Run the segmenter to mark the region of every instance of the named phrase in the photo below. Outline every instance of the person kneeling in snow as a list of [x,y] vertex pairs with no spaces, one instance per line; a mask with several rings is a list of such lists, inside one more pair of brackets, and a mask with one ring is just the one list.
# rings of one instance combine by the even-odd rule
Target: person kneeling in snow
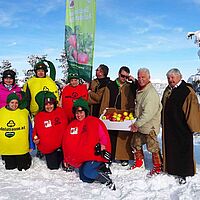
[[111,146],[109,136],[106,128],[102,121],[97,118],[92,116],[88,116],[89,110],[88,102],[81,98],[80,98],[74,102],[73,111],[75,118],[68,126],[65,134],[63,140],[64,164],[65,166],[70,165],[76,168],[79,168],[79,175],[80,179],[84,182],[91,183],[95,181],[102,183],[107,185],[110,189],[115,190],[115,186],[110,178],[107,173],[101,170],[102,166],[111,158],[110,150],[111,152]]
[[35,147],[35,146],[32,140],[32,127],[31,122],[29,117],[29,113],[27,109],[19,108],[20,100],[19,96],[15,93],[10,93],[7,98],[7,105],[0,109],[0,128],[1,126],[0,133],[0,155],[4,155],[3,156],[5,163],[5,169],[9,170],[17,168],[20,171],[29,169],[31,165],[31,157],[28,151],[32,151]]
[[40,91],[36,96],[36,102],[38,103],[39,109],[39,113],[35,115],[34,121],[33,140],[42,154],[44,154],[46,159],[47,165],[48,168],[52,170],[55,169],[59,169],[61,163],[63,159],[63,155],[61,147],[63,134],[67,127],[67,122],[63,109],[59,107],[57,107],[57,102],[56,97],[53,92],[45,91]]

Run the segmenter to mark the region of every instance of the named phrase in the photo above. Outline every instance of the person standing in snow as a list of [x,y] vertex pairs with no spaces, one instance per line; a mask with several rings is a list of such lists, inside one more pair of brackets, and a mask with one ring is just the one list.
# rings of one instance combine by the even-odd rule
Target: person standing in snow
[[110,153],[111,149],[109,137],[107,130],[104,124],[101,120],[97,118],[92,116],[88,116],[89,110],[88,102],[81,98],[74,102],[73,111],[75,118],[68,126],[65,134],[63,140],[64,164],[67,167],[68,164],[76,168],[79,168],[79,175],[80,179],[84,182],[91,183],[95,181],[106,184],[111,189],[115,190],[115,186],[110,178],[107,173],[102,170],[102,165],[109,161],[111,156]]
[[29,169],[31,165],[31,157],[28,151],[32,151],[35,147],[35,146],[32,140],[32,127],[30,119],[28,110],[19,108],[19,104],[20,100],[18,95],[15,93],[10,93],[7,98],[7,105],[0,109],[0,155],[4,155],[3,156],[5,163],[5,168],[8,170],[17,168],[20,171]]
[[[35,96],[36,96],[38,92],[43,91],[49,91],[54,93],[57,99],[58,102],[59,100],[59,96],[58,89],[55,82],[54,83],[55,79],[56,73],[55,67],[52,62],[51,62],[47,60],[43,60],[35,64],[34,68],[35,76],[32,77],[24,84],[23,89],[25,91],[27,100],[28,100],[28,109],[33,116],[34,116],[38,113],[39,109],[39,107],[35,100]],[[50,76],[45,75],[48,71],[47,67],[51,68],[50,69]]]
[[80,84],[79,75],[76,73],[69,73],[68,78],[69,84],[66,85],[63,89],[61,96],[61,104],[65,112],[66,117],[67,115],[68,122],[70,122],[74,119],[74,115],[72,111],[72,109],[74,101],[78,99],[78,98],[82,98],[86,100],[88,99],[88,94],[87,85],[85,84]]
[[150,81],[150,71],[146,68],[140,68],[138,71],[138,88],[136,94],[136,98],[135,113],[136,121],[131,126],[131,130],[133,134],[131,141],[131,147],[133,148],[135,163],[131,168],[132,170],[136,170],[144,167],[144,156],[142,148],[142,145],[145,144],[147,145],[147,150],[152,153],[153,168],[148,174],[149,177],[155,174],[159,174],[161,171],[162,164],[159,144],[157,139],[157,135],[160,129],[161,115],[162,106],[160,100],[159,96],[157,92]]
[[109,69],[106,65],[102,64],[100,64],[98,68],[96,70],[96,78],[93,80],[92,80],[90,85],[88,97],[88,101],[90,108],[90,112],[92,116],[99,117],[100,115],[99,111],[100,111],[101,102],[102,98],[106,85],[110,82],[110,78],[108,77],[107,77],[109,70]]
[[[102,99],[100,110],[100,114],[102,114],[105,109],[108,108],[115,108],[121,110],[125,110],[129,111],[134,110],[135,96],[135,94],[137,86],[136,82],[132,76],[130,74],[130,70],[127,66],[122,66],[119,70],[118,75],[118,79],[117,77],[114,81],[110,81],[105,88]],[[128,131],[109,130],[109,134],[111,142],[112,148],[112,159],[113,161],[118,160],[120,160],[122,166],[127,166],[132,156],[130,145],[130,141],[132,134]]]
[[[8,95],[14,92],[18,94],[19,94],[20,99],[20,103],[21,105],[23,104],[25,109],[27,105],[24,93],[20,87],[15,83],[16,74],[14,70],[8,69],[3,72],[2,81],[0,84],[0,108],[1,108],[7,105],[7,99]],[[3,156],[2,155],[2,160],[4,160]]]
[[167,75],[168,85],[163,93],[162,102],[163,106],[162,115],[162,130],[163,164],[163,170],[169,174],[177,176],[180,184],[186,183],[186,176],[193,176],[195,173],[195,165],[193,147],[193,132],[200,132],[200,106],[195,92],[190,85],[185,82],[182,78],[181,72],[177,68],[173,68],[167,72],[166,77]]
[[59,169],[61,163],[63,159],[63,155],[61,146],[63,137],[63,135],[67,127],[67,120],[64,113],[63,109],[61,107],[57,107],[57,99],[54,93],[46,91],[40,91],[36,96],[36,103],[37,101],[39,107],[39,111],[36,115],[34,119],[33,141],[37,146],[40,152],[45,155],[47,166],[51,170],[55,169]]

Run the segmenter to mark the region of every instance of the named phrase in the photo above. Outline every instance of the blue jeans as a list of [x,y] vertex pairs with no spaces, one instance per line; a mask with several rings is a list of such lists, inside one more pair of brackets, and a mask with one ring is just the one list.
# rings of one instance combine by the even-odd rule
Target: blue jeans
[[97,177],[98,177],[99,173],[99,168],[102,163],[103,162],[91,161],[86,161],[88,162],[84,162],[79,169],[79,175],[80,179],[84,182],[90,183],[94,182]]

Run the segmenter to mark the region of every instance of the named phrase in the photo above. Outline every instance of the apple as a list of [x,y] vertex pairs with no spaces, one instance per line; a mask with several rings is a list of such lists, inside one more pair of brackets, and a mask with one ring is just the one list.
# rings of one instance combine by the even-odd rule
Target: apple
[[133,117],[133,113],[131,111],[129,114],[129,117]]
[[130,115],[129,120],[133,120],[134,118],[135,117],[131,116]]
[[86,53],[82,52],[81,52],[79,54],[78,52],[78,57],[77,57],[79,65],[80,64],[88,64],[89,58],[89,57]]
[[68,39],[69,44],[74,48],[76,48],[77,44],[77,39],[75,34],[74,34],[70,35],[70,37]]
[[129,116],[127,116],[126,115],[125,120],[130,120]]
[[106,119],[109,119],[111,116],[111,114],[106,114]]
[[118,115],[116,118],[117,121],[120,121],[121,119]]
[[122,119],[124,122],[125,116],[122,115],[121,117],[121,121]]
[[117,112],[113,112],[113,116],[117,115]]
[[117,118],[119,116],[115,115],[112,115],[112,118]]
[[105,115],[103,117],[102,115],[102,120],[106,120],[107,119]]
[[124,111],[123,114],[124,116],[128,116],[128,112]]
[[121,115],[120,113],[116,115],[120,118],[122,117],[122,114]]
[[112,117],[111,116],[110,121],[117,121],[116,118]]

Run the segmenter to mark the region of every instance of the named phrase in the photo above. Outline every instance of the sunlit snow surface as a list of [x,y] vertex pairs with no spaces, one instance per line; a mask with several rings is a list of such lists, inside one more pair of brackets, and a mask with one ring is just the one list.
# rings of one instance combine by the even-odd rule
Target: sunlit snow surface
[[[80,181],[77,172],[66,172],[61,169],[53,171],[47,169],[45,161],[39,159],[34,156],[33,159],[33,165],[29,170],[21,172],[17,170],[6,170],[0,159],[0,200],[18,200],[28,199],[35,200],[39,199],[43,200],[52,199],[63,199],[61,200],[70,199],[74,200],[85,199],[90,200],[128,199],[126,200],[143,199],[153,200],[156,199],[163,200],[168,199],[177,200],[200,199],[200,136],[194,136],[195,155],[197,166],[197,174],[193,177],[189,177],[186,184],[180,186],[174,177],[164,174],[158,175],[151,178],[147,178],[146,175],[152,166],[151,159],[151,155],[145,149],[145,158],[146,170],[134,172],[122,166],[118,163],[113,163],[111,167],[112,171],[112,175],[111,176],[116,185],[117,191],[112,191],[104,185],[97,183],[90,184]],[[159,134],[159,140],[161,140],[161,136]]]

